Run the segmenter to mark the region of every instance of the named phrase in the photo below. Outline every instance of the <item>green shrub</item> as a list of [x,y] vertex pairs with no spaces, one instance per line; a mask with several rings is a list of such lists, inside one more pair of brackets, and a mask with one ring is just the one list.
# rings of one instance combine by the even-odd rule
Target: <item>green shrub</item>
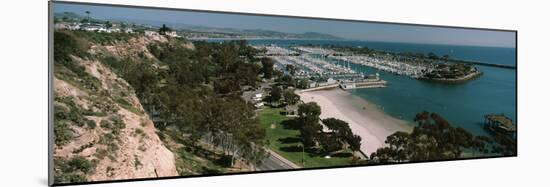
[[110,127],[111,129],[111,123],[107,120],[102,120],[100,123],[100,127],[109,129]]
[[62,169],[67,172],[75,172],[80,171],[86,174],[93,170],[94,166],[95,167],[91,161],[89,161],[83,157],[81,156],[74,156],[73,158],[68,161],[66,167]]
[[116,98],[115,100],[119,105],[120,106],[125,109],[129,111],[138,115],[141,115],[141,112],[131,104],[125,99],[120,97]]
[[85,149],[92,147],[94,144],[94,142],[90,142],[90,143],[84,145],[75,150],[73,150],[73,153],[76,154],[81,152]]
[[73,133],[71,129],[69,127],[66,122],[62,121],[54,121],[54,140],[56,145],[61,146],[69,142],[73,137]]
[[119,116],[111,116],[109,119],[112,123],[111,129],[113,134],[116,135],[118,135],[120,132],[120,130],[125,128],[126,126],[125,124]]
[[55,184],[56,183],[71,183],[82,182],[86,182],[87,180],[85,175],[80,173],[56,173],[54,177]]
[[91,129],[95,129],[96,127],[96,122],[93,120],[87,120],[86,125],[87,123],[87,127]]
[[106,151],[108,150],[102,149],[97,149],[95,154],[94,155],[96,158],[103,159],[110,154]]
[[71,70],[75,71],[75,73],[83,72],[83,67],[75,66],[70,57],[72,55],[83,58],[88,56],[87,51],[89,44],[88,42],[79,38],[74,36],[71,32],[59,32],[55,31],[54,34],[54,61],[57,63],[62,63]]
[[135,169],[138,169],[141,165],[142,167],[142,164],[138,158],[137,155],[134,155],[134,163]]
[[134,132],[137,136],[138,135],[145,136],[145,135],[144,131],[140,128],[136,128]]
[[57,183],[64,183],[83,182],[87,181],[86,175],[94,170],[98,162],[99,161],[89,161],[81,156],[75,156],[67,160],[63,158],[59,157],[54,158],[54,168],[55,172],[54,177],[54,181]]

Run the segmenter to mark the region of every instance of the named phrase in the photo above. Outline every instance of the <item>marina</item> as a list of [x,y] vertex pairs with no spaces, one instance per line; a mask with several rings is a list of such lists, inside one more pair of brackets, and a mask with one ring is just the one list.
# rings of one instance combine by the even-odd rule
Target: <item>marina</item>
[[[364,77],[378,73],[381,80],[387,81],[381,89],[348,89],[347,92],[373,103],[384,112],[396,118],[411,122],[415,115],[420,111],[436,111],[447,119],[454,125],[462,127],[478,135],[486,135],[487,131],[484,128],[483,116],[492,113],[501,113],[509,117],[512,121],[516,121],[515,84],[515,69],[495,67],[496,66],[472,65],[484,74],[470,80],[466,83],[456,84],[445,84],[417,79],[407,75],[378,69],[374,65],[385,66],[394,68],[408,66],[392,66],[381,63],[386,58],[353,55],[349,55],[350,59],[345,60],[332,50],[309,46],[306,44],[323,45],[368,46],[372,49],[390,51],[395,53],[410,52],[433,52],[439,55],[450,54],[456,58],[493,64],[504,64],[508,66],[515,66],[514,49],[500,48],[459,46],[372,42],[346,41],[313,41],[291,40],[256,40],[250,42],[254,46],[274,45],[303,54],[307,54],[316,58],[321,58],[328,62],[353,70],[358,75]],[[311,85],[320,87],[307,89],[303,91],[333,89],[340,85],[323,86],[327,79]],[[352,58],[359,59],[364,58],[364,63],[349,63]],[[316,80],[317,75],[308,73],[304,70],[304,77],[310,77]],[[343,80],[335,76],[335,80]],[[409,71],[412,75],[415,71]],[[496,91],[499,95],[493,95]],[[378,64],[375,59],[379,60]]]

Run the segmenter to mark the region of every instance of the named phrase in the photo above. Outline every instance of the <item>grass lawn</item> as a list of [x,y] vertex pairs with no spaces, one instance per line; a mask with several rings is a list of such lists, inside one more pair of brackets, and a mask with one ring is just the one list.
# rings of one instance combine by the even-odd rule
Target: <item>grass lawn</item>
[[[258,116],[261,126],[266,129],[266,134],[269,141],[269,148],[276,152],[282,156],[298,165],[303,166],[302,161],[302,144],[300,138],[300,134],[299,130],[284,128],[281,122],[291,118],[289,118],[279,113],[284,109],[280,108],[274,108],[266,107],[259,112]],[[344,154],[341,156],[334,155],[328,159],[316,154],[311,154],[306,152],[304,155],[305,167],[325,167],[336,166],[349,165],[351,160],[351,154]],[[276,124],[274,130],[270,125],[274,123]]]

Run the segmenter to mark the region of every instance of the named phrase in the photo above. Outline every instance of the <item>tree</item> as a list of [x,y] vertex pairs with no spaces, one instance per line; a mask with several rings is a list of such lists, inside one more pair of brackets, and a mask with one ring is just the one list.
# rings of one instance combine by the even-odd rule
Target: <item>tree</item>
[[298,110],[298,114],[300,118],[304,120],[308,123],[316,123],[319,121],[319,117],[321,113],[321,109],[319,105],[317,103],[313,102],[308,102],[310,103],[306,103],[299,105]]
[[309,88],[309,80],[307,79],[300,79],[297,84],[296,87],[300,89],[305,89]]
[[261,65],[262,63],[261,73],[263,73],[264,78],[269,79],[271,79],[273,75],[273,67],[274,63],[273,62],[270,58],[264,57],[262,58],[261,59]]
[[332,134],[324,133],[320,133],[322,134],[318,135],[319,139],[319,143],[321,147],[321,151],[326,155],[329,155],[334,152],[341,150],[343,145],[342,143],[343,142],[339,140],[338,137]]
[[111,28],[112,27],[112,23],[110,21],[106,21],[105,24],[106,28]]
[[90,22],[90,16],[91,12],[89,11],[85,11],[85,12],[87,15],[87,20],[89,24]]
[[283,94],[285,101],[289,104],[293,105],[297,103],[299,100],[300,102],[300,96],[295,93],[293,92],[295,91],[287,90],[283,92]]
[[287,86],[295,86],[296,82],[295,81],[292,77],[293,76],[287,75],[283,75],[280,79],[279,81],[283,84]]
[[278,70],[274,70],[273,73],[273,77],[275,77],[279,78],[283,76],[284,74],[282,71]]
[[449,58],[449,55],[443,55],[441,58],[441,60],[445,61],[445,62],[449,60],[450,56]]
[[238,61],[240,62],[236,63],[235,62],[236,70],[236,78],[239,84],[242,85],[248,85],[254,87],[258,86],[258,82],[260,81],[258,76],[260,68],[260,66],[254,63],[247,63]]
[[346,139],[347,144],[348,142],[349,148],[353,151],[359,151],[361,147],[361,142],[362,138],[361,137],[357,135],[352,135],[354,136],[348,136]]
[[168,27],[164,24],[163,24],[161,28],[159,30],[159,34],[164,35],[167,33],[165,32],[171,32],[172,30],[172,29]]
[[295,66],[291,64],[287,64],[285,67],[285,68],[290,74],[294,76],[296,72],[296,68]]
[[357,135],[354,135],[348,123],[344,121],[334,118],[326,118],[328,119],[323,119],[322,121],[325,126],[332,131],[332,133],[335,138],[335,140],[341,142],[343,146],[344,144],[349,146],[349,148],[353,151],[358,151],[360,150],[361,142],[361,137]]
[[274,86],[271,91],[270,94],[271,103],[272,102],[279,102],[280,98],[281,100],[282,93],[282,89],[278,86]]
[[397,132],[387,137],[385,142],[390,146],[379,149],[371,155],[370,161],[375,162],[391,162],[414,161],[438,160],[445,159],[453,159],[460,158],[464,150],[477,150],[480,152],[486,152],[486,147],[490,138],[479,136],[474,137],[471,133],[460,127],[452,127],[450,123],[437,113],[422,112],[416,115],[414,120],[417,124],[411,133]]
[[305,147],[309,147],[316,146],[316,142],[318,141],[319,137],[322,127],[319,123],[319,117],[321,113],[320,107],[315,102],[312,102],[299,105],[298,114],[299,116],[297,120],[300,124],[300,131],[303,141]]

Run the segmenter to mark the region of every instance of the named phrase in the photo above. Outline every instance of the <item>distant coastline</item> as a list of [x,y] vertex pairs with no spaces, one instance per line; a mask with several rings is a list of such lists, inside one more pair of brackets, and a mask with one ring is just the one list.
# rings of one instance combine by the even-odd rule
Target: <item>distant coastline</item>
[[259,37],[241,38],[221,38],[203,37],[190,37],[188,38],[185,39],[192,40],[300,40],[307,41],[311,40],[316,41],[347,41],[344,39],[327,39],[319,38],[315,39],[305,38],[263,38]]

